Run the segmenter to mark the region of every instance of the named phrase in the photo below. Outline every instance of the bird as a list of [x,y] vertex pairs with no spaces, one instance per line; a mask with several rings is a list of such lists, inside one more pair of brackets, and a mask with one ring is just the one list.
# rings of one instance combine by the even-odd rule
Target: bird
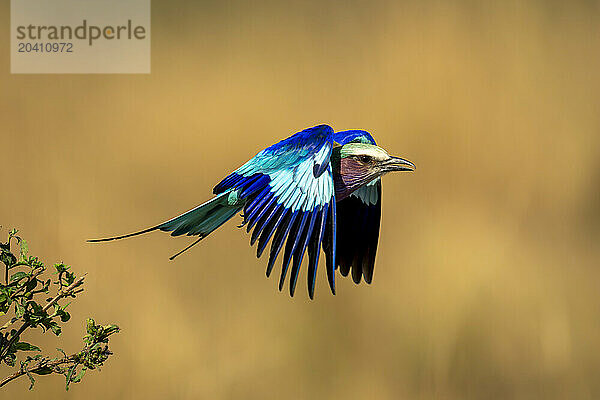
[[289,293],[293,298],[304,253],[308,253],[307,286],[309,298],[314,299],[316,274],[321,248],[324,253],[327,279],[332,294],[336,295],[335,270],[339,269],[342,276],[346,277],[351,273],[352,280],[358,285],[362,278],[368,285],[372,282],[379,236],[381,213],[381,177],[389,172],[402,171],[415,171],[415,165],[406,159],[389,155],[387,151],[377,145],[371,134],[364,130],[335,131],[330,125],[322,124],[302,130],[279,142],[264,149],[217,184],[213,189],[214,198],[180,215],[152,227],[124,235],[87,240],[91,242],[104,242],[131,237],[158,230],[168,232],[173,236],[187,235],[199,238],[170,258],[172,260],[198,243],[241,211],[242,226],[251,234],[250,245],[256,245],[257,258],[261,257],[267,246],[271,242],[266,271],[267,278],[271,275],[276,260],[283,250],[283,259],[278,288],[283,289],[290,266]]

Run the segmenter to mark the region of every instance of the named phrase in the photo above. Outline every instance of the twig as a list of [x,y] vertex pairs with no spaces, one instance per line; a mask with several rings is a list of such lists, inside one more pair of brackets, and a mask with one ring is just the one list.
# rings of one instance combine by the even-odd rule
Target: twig
[[[29,281],[35,279],[44,272],[44,268],[40,267],[35,270],[34,270],[29,278]],[[8,328],[9,327],[19,319],[17,318],[12,318],[12,319],[7,322],[7,323],[0,327],[0,331],[1,331]],[[25,285],[11,295],[14,296],[26,289],[26,285]]]
[[[59,293],[44,306],[42,310],[46,311],[57,302],[57,301],[74,293],[74,289],[82,285],[85,277],[85,275],[83,275],[66,288],[59,291]],[[3,351],[0,355],[0,360],[2,360],[14,343],[19,337],[22,332],[29,327],[30,323],[29,321],[25,321],[19,329],[16,334],[12,337],[10,341],[3,350]]]
[[66,288],[62,290],[49,302],[43,307],[43,311],[46,311],[52,306],[59,300],[72,294],[71,292],[76,288],[83,284],[84,279],[86,274],[85,274],[79,278]]
[[29,369],[30,368],[24,369],[22,368],[18,371],[8,376],[1,381],[0,382],[0,388],[13,380],[18,378],[28,373],[35,373],[44,369],[53,369],[59,365],[69,363],[73,361],[77,354],[76,353],[58,360],[53,361],[47,360],[43,360],[36,364],[33,368]]
[[[74,362],[79,358],[81,352],[75,353],[57,360],[49,360],[45,359],[40,361],[31,368],[22,368],[18,371],[6,377],[0,381],[0,388],[13,380],[14,380],[28,373],[36,373],[42,371],[46,371],[49,369],[54,370],[57,366]],[[113,334],[118,333],[118,330],[107,333],[106,336],[107,337]]]

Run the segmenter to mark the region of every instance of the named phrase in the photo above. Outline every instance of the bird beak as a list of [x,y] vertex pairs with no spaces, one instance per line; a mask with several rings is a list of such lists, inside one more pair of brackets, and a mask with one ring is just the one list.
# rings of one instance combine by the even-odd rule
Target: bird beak
[[401,171],[413,171],[417,168],[413,163],[407,160],[398,157],[390,156],[390,158],[382,162],[382,168],[384,172]]

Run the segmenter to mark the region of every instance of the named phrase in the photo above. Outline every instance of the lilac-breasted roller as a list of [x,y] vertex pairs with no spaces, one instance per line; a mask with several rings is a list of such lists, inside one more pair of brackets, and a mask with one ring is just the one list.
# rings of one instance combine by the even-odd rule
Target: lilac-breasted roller
[[130,234],[89,241],[99,242],[125,238],[157,230],[171,232],[171,236],[198,236],[198,240],[170,258],[172,259],[195,245],[238,213],[242,212],[243,224],[251,235],[251,245],[257,243],[257,258],[262,255],[268,243],[271,243],[266,275],[270,276],[278,256],[283,250],[283,263],[279,283],[279,291],[283,288],[287,272],[291,264],[289,291],[293,297],[303,256],[308,252],[308,294],[313,299],[317,267],[321,248],[325,255],[327,277],[331,291],[335,295],[335,269],[339,269],[343,277],[351,273],[354,282],[358,284],[362,277],[369,284],[372,280],[379,234],[381,211],[381,176],[391,171],[414,171],[415,167],[410,161],[390,155],[377,145],[369,132],[362,130],[335,131],[328,125],[319,125],[299,132],[261,151],[215,186],[212,199],[172,219],[147,229]]

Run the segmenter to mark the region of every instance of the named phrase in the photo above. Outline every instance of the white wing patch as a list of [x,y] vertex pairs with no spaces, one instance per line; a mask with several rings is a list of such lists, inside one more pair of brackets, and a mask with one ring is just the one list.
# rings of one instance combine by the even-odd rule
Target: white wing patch
[[247,177],[258,173],[270,176],[270,192],[275,195],[277,204],[283,204],[285,208],[293,210],[312,211],[319,206],[329,203],[334,193],[334,189],[331,168],[329,161],[333,143],[328,142],[323,144],[319,150],[313,154],[309,155],[301,149],[293,150],[288,149],[286,154],[281,154],[277,152],[270,152],[266,149],[260,152],[252,159],[237,169],[235,173]]
[[270,184],[272,193],[277,197],[277,203],[282,204],[287,208],[295,211],[299,210],[306,211],[310,211],[317,207],[329,203],[334,191],[330,165],[328,166],[326,172],[317,178],[313,175],[314,161],[310,159],[301,163],[294,168],[281,171],[275,171],[268,175],[272,178]]

